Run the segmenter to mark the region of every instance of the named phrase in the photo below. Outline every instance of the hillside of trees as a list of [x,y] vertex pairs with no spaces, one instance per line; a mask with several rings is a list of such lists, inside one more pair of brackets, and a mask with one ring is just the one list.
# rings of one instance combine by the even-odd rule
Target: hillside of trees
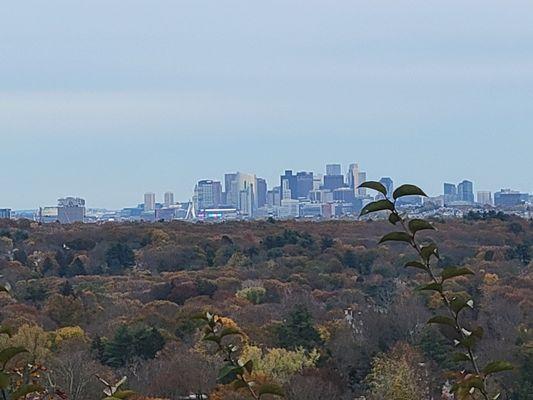
[[[403,268],[413,252],[399,243],[377,245],[380,237],[390,229],[385,222],[368,220],[363,222],[334,221],[321,223],[290,221],[232,222],[216,224],[161,223],[40,225],[31,221],[0,221],[0,281],[11,284],[12,293],[0,293],[0,324],[11,328],[12,336],[0,335],[0,351],[9,346],[24,346],[29,353],[18,355],[9,368],[31,365],[34,370],[22,372],[43,387],[44,399],[94,400],[104,398],[102,380],[113,383],[127,376],[124,386],[135,392],[138,399],[177,399],[196,394],[206,394],[211,399],[237,400],[250,398],[216,378],[223,361],[202,339],[202,321],[193,317],[208,310],[242,332],[239,344],[243,359],[253,360],[256,381],[273,381],[282,386],[288,400],[336,399],[399,400],[451,399],[448,373],[452,368],[453,341],[446,338],[445,328],[426,323],[440,303],[436,293],[414,291],[422,281],[421,271]],[[491,382],[502,394],[501,399],[518,400],[533,399],[533,222],[511,217],[481,215],[460,220],[431,221],[437,230],[429,233],[439,244],[441,256],[438,267],[465,266],[476,273],[473,277],[454,279],[454,291],[470,293],[477,307],[470,315],[485,331],[479,356],[508,360],[516,367]]]

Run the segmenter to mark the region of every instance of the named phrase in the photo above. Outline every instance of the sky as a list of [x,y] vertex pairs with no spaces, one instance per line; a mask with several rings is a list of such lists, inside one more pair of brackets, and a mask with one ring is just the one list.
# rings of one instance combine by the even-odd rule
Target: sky
[[0,7],[0,151],[3,167],[0,176],[0,208],[26,209],[54,205],[59,197],[70,195],[84,197],[89,207],[119,208],[139,204],[145,192],[155,192],[160,202],[165,191],[174,191],[177,200],[187,201],[198,179],[223,179],[224,172],[251,172],[266,178],[270,186],[277,184],[284,169],[323,171],[326,163],[358,163],[371,180],[390,175],[397,182],[416,183],[432,194],[440,194],[443,181],[458,182],[464,179],[474,180],[474,190],[497,190],[508,187],[533,193],[533,2],[509,0],[385,1],[247,0],[143,0],[28,0],[5,2]]

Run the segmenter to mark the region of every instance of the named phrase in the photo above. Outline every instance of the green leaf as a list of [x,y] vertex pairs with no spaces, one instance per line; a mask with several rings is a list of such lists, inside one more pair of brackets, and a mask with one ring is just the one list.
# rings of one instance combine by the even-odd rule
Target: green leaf
[[386,199],[382,199],[382,200],[375,201],[368,204],[361,210],[360,216],[363,216],[367,214],[379,211],[388,210],[392,211],[393,209],[394,211],[394,205],[391,201]]
[[397,225],[395,224],[402,220],[401,219],[396,213],[391,213],[388,219],[391,224],[395,225]]
[[411,262],[407,262],[404,267],[411,267],[421,269],[425,271],[427,271],[427,267],[423,264],[421,262],[415,261],[409,261]]
[[455,328],[456,324],[454,319],[446,316],[437,315],[429,319],[427,323],[430,324],[441,324],[450,326]]
[[465,353],[457,352],[452,354],[452,361],[457,362],[466,362],[470,361],[470,357]]
[[437,245],[435,243],[431,243],[421,248],[421,254],[422,258],[426,261],[430,260],[431,256],[435,256],[438,260],[440,258]]
[[398,241],[410,243],[412,242],[412,237],[408,234],[405,232],[392,232],[385,235],[381,238],[379,242],[380,244],[389,241]]
[[420,219],[412,219],[411,221],[410,219],[408,226],[409,226],[409,230],[414,234],[422,230],[435,230],[435,228],[428,222],[424,220]]
[[17,355],[19,354],[29,352],[23,347],[10,347],[5,349],[0,352],[0,363],[4,365],[4,366],[13,358]]
[[442,292],[442,284],[433,282],[433,283],[422,285],[416,288],[416,290],[420,291],[424,291],[426,290],[431,291],[429,290],[435,291]]
[[441,276],[442,280],[445,281],[445,280],[460,276],[470,275],[474,275],[474,272],[467,268],[463,267],[447,267],[442,271]]
[[10,384],[10,377],[7,373],[3,372],[0,372],[0,389],[6,389]]
[[190,319],[195,320],[199,320],[208,321],[208,317],[207,319],[206,313],[198,313],[191,316]]
[[243,368],[241,367],[237,367],[233,365],[229,364],[222,367],[219,372],[217,379],[220,383],[224,384],[228,384],[232,382],[236,379],[238,374],[242,374],[243,372]]
[[427,197],[427,195],[418,187],[414,185],[408,184],[404,184],[399,187],[395,190],[393,194],[393,198],[396,199],[405,196],[417,195]]
[[487,375],[504,371],[508,371],[514,369],[514,367],[511,363],[504,361],[495,361],[488,364],[487,364],[483,370],[483,374]]
[[474,304],[472,299],[468,299],[466,300],[462,298],[457,297],[453,297],[450,301],[450,305],[452,309],[455,313],[459,313],[463,308],[468,307],[473,308],[473,304]]
[[482,328],[481,327],[477,327],[472,331],[467,333],[470,333],[465,337],[459,341],[459,345],[460,344],[466,348],[472,348],[475,346],[478,341],[482,339],[484,333]]
[[201,339],[204,341],[210,341],[214,342],[218,344],[221,342],[221,338],[215,335],[211,334],[205,336]]
[[242,332],[236,328],[234,327],[226,327],[222,329],[219,334],[219,337],[222,338],[229,335],[242,335]]
[[118,399],[126,399],[136,394],[134,391],[130,390],[121,390],[123,391],[118,391],[113,394],[113,398],[114,397]]
[[12,393],[11,397],[13,400],[17,400],[24,397],[29,394],[42,391],[43,390],[41,386],[33,384],[26,384],[28,385],[23,385],[18,389],[14,392]]
[[251,374],[253,370],[253,362],[252,360],[248,360],[243,366],[249,374]]
[[11,292],[11,285],[7,282],[3,284],[0,284],[0,292]]
[[367,181],[357,186],[360,188],[367,188],[375,190],[381,193],[386,196],[387,195],[387,191],[384,185],[379,182],[373,181]]
[[282,397],[284,396],[284,392],[282,388],[280,386],[273,384],[262,384],[258,389],[257,393],[261,396],[268,394],[274,395]]

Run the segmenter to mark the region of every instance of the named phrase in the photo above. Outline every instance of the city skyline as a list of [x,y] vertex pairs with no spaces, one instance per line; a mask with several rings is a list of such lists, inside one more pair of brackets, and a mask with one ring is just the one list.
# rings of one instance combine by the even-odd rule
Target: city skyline
[[[127,199],[124,203],[113,206],[102,204],[96,204],[81,193],[68,193],[55,196],[55,200],[26,207],[22,207],[15,205],[0,204],[0,208],[4,207],[14,210],[36,210],[42,207],[54,207],[56,202],[63,200],[59,197],[68,197],[75,196],[88,200],[88,208],[115,210],[144,204],[145,211],[154,211],[156,204],[161,204],[167,207],[171,204],[182,202],[194,201],[198,184],[205,182],[220,183],[219,196],[226,190],[228,176],[237,174],[263,181],[269,191],[278,186],[283,193],[282,183],[283,173],[292,172],[295,179],[300,174],[308,172],[315,175],[315,181],[319,176],[326,189],[328,184],[324,179],[328,174],[328,170],[331,172],[340,168],[343,184],[348,187],[352,186],[367,180],[391,179],[394,184],[401,183],[392,175],[378,176],[360,167],[360,163],[352,162],[345,164],[338,162],[323,163],[322,170],[284,169],[274,178],[268,179],[250,169],[246,172],[240,171],[220,172],[217,176],[203,177],[191,183],[191,189],[182,196],[180,192],[169,189],[168,185],[160,190],[153,190],[149,188],[146,192],[137,191],[132,198]],[[450,179],[439,182],[433,182],[432,186],[438,185],[438,189],[433,192],[423,188],[430,197],[444,196],[448,195],[449,185],[453,185],[454,194],[462,195],[458,193],[465,182],[471,184],[470,191],[473,197],[467,201],[477,202],[478,195],[489,196],[492,202],[493,197],[498,191],[513,190],[529,194],[533,191],[524,190],[508,185],[504,185],[498,188],[491,188],[481,187],[471,178],[463,176],[456,180]],[[354,165],[357,176],[354,182],[350,182],[350,178]],[[367,191],[360,189],[355,191],[356,195],[365,196]],[[424,187],[414,180],[404,183],[414,183],[422,187]],[[151,205],[146,208],[147,202]],[[243,178],[247,181],[251,178]]]
[[339,162],[346,166],[355,159],[370,173],[369,178],[392,176],[396,182],[415,182],[431,193],[439,193],[441,181],[460,182],[465,176],[475,182],[477,188],[495,191],[507,186],[525,192],[533,192],[533,134],[531,87],[533,83],[533,3],[521,1],[424,1],[388,0],[378,3],[358,1],[321,2],[317,1],[225,2],[142,1],[114,2],[95,0],[89,3],[54,0],[44,4],[34,0],[12,3],[0,16],[0,35],[5,38],[2,53],[0,92],[0,146],[7,173],[0,174],[0,205],[25,208],[54,203],[59,196],[81,195],[96,207],[118,208],[147,192],[174,191],[177,198],[188,197],[197,180],[219,178],[223,171],[252,171],[272,184],[284,169],[319,171],[325,163]]

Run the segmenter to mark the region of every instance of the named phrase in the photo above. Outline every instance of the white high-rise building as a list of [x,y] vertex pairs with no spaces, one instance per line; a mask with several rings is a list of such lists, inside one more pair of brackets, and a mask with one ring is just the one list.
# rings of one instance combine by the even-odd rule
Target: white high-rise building
[[356,195],[361,196],[366,196],[367,193],[366,188],[358,188],[359,185],[363,183],[367,180],[366,173],[367,172],[358,172],[356,178],[357,178],[355,182],[355,188],[357,188]]
[[493,204],[492,193],[489,191],[478,191],[477,194],[477,202],[481,205],[488,205],[492,206]]
[[150,193],[145,193],[144,198],[144,211],[146,212],[150,212],[155,211],[155,202],[156,204],[155,197],[155,193]]
[[351,165],[350,163],[346,176],[346,181],[349,187],[356,191],[357,187],[356,183],[358,174],[359,172],[359,167],[357,163],[352,163]]
[[168,208],[173,205],[174,205],[174,194],[171,192],[165,192],[164,195],[164,205],[167,209]]

